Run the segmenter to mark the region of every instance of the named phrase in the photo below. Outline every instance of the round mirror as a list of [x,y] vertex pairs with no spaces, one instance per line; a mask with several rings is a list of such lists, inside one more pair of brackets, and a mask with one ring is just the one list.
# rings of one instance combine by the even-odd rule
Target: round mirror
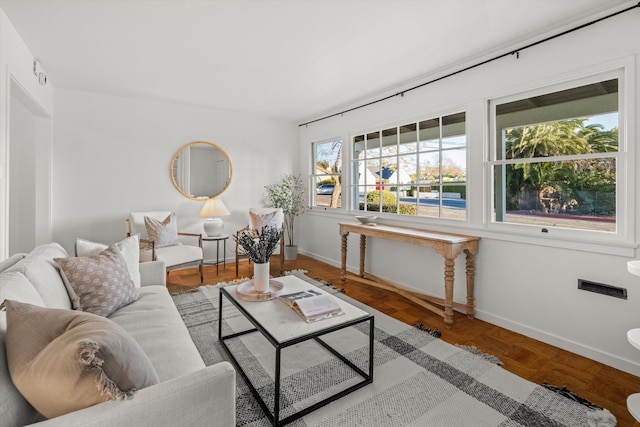
[[210,142],[198,141],[186,145],[176,152],[172,159],[170,171],[172,181],[176,188],[186,197],[193,200],[204,200],[221,195],[229,186],[232,176],[232,167],[230,159],[227,153],[217,145]]

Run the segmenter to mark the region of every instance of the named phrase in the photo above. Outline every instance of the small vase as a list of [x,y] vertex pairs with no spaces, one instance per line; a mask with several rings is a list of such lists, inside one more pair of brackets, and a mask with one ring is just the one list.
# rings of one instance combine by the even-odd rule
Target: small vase
[[256,291],[261,293],[265,293],[269,291],[269,280],[270,266],[269,262],[263,263],[254,263],[254,267],[253,286]]

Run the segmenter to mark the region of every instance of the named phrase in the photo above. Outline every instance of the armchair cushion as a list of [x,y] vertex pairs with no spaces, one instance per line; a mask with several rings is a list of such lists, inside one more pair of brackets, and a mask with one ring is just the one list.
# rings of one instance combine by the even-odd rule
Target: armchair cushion
[[156,261],[163,261],[168,266],[173,266],[203,260],[203,250],[199,246],[181,245],[171,246],[156,249]]
[[112,246],[97,255],[81,257],[54,258],[54,262],[60,267],[60,273],[66,286],[74,309],[78,309],[106,317],[119,308],[137,300],[139,296],[139,291],[134,285],[129,275],[128,268],[123,256],[117,247]]
[[59,309],[49,309],[7,299],[5,303],[7,311],[7,323],[6,342],[7,360],[12,380],[21,393],[40,413],[49,418],[58,416],[110,400],[120,400],[130,398],[135,391],[159,382],[158,376],[151,362],[137,342],[122,328],[108,319],[88,313]]
[[175,213],[171,213],[163,221],[147,216],[144,217],[145,225],[149,239],[153,241],[156,249],[169,246],[174,246],[179,244],[177,224]]
[[[131,279],[136,287],[140,287],[141,283],[139,267],[140,258],[139,239],[139,235],[137,234],[126,238],[123,240],[114,244],[122,253],[125,259]],[[95,242],[77,237],[75,247],[76,257],[83,257],[97,255],[109,247],[106,244]]]

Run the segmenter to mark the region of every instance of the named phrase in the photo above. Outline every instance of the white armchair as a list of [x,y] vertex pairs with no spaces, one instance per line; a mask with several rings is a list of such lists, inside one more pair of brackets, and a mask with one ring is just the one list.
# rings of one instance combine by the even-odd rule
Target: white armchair
[[[141,245],[141,251],[140,260],[164,261],[167,269],[167,274],[172,270],[198,265],[202,284],[203,280],[204,255],[202,234],[185,232],[178,232],[175,226],[175,240],[171,245],[158,244],[153,238],[150,238],[147,229],[147,220],[156,224],[166,222],[170,225],[174,226],[176,225],[168,223],[173,212],[165,211],[152,211],[148,212],[131,212],[129,216],[126,220],[126,232],[127,236],[139,234]],[[187,236],[194,241],[195,245],[187,244],[183,244],[177,240],[177,236]]]
[[[264,225],[269,225],[275,227],[279,230],[283,230],[284,219],[284,215],[281,208],[251,208],[249,214],[249,225],[241,229],[236,232],[236,252],[235,256],[236,260],[236,277],[238,276],[239,270],[239,262],[240,260],[248,257],[242,248],[238,243],[237,237],[243,232],[248,231],[260,231]],[[284,234],[283,232],[279,246],[274,253],[278,252],[279,262],[279,274],[283,274],[284,264]]]

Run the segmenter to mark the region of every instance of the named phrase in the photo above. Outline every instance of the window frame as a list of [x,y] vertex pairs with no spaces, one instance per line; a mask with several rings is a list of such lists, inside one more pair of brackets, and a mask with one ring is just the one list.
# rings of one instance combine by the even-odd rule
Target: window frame
[[[349,159],[344,161],[343,168],[348,160],[349,165],[348,176],[348,191],[344,190],[347,186],[343,186],[343,194],[348,193],[346,203],[348,213],[358,214],[374,214],[380,216],[385,216],[402,221],[426,223],[449,224],[456,226],[469,226],[471,207],[469,201],[470,158],[469,133],[469,112],[468,105],[453,108],[442,109],[437,112],[422,114],[406,120],[396,120],[386,125],[379,125],[356,132],[352,132],[349,136]],[[405,155],[423,156],[436,153],[439,160],[439,178],[434,185],[445,189],[455,184],[445,182],[442,178],[442,172],[443,154],[452,151],[464,149],[465,168],[465,180],[463,185],[466,189],[466,197],[464,218],[453,218],[447,215],[440,195],[438,206],[438,216],[418,215],[403,214],[399,212],[400,199],[395,212],[371,211],[358,209],[356,205],[359,199],[355,194],[360,186],[357,182],[356,165],[358,161],[368,162],[372,160],[380,162],[384,159],[391,158],[396,159],[396,164],[400,164],[400,158]],[[386,155],[383,142],[379,145],[377,157],[368,157],[360,160],[356,158],[355,138],[363,135],[365,147],[363,151],[369,150],[366,145],[368,135],[377,133],[381,142],[384,138],[384,132],[395,128],[396,148],[395,153]],[[442,122],[444,118],[457,116],[464,115],[464,132],[460,135],[464,137],[464,147],[453,148],[443,148],[443,143],[447,138],[443,133],[443,127],[448,125]],[[427,149],[421,146],[420,134],[420,123],[438,119],[438,149]],[[414,153],[403,152],[401,148],[402,133],[401,128],[410,125],[416,125],[416,148]],[[374,186],[381,192],[383,184],[392,187],[398,187],[406,185],[398,182],[381,184],[377,183],[371,185],[367,183],[366,187]],[[418,187],[425,184],[409,184]]]
[[[320,210],[336,212],[346,211],[345,204],[345,193],[344,188],[346,184],[344,168],[345,162],[348,161],[345,157],[345,151],[344,142],[345,138],[341,137],[334,137],[312,142],[311,145],[311,172],[309,176],[309,205],[312,210]],[[318,174],[317,171],[316,164],[317,146],[325,144],[335,143],[338,142],[341,144],[341,169],[339,173],[333,174]],[[316,179],[321,176],[332,176],[334,175],[339,176],[341,184],[341,193],[339,199],[340,206],[336,207],[317,205],[317,202]]]
[[[627,118],[632,117],[633,109],[631,105],[633,101],[632,64],[625,63],[578,77],[567,78],[553,82],[544,82],[531,89],[492,98],[487,100],[488,121],[489,125],[484,168],[486,182],[485,189],[485,228],[490,231],[506,234],[522,235],[589,243],[601,243],[626,246],[634,244],[635,214],[635,188],[632,167],[635,162],[634,144],[630,144],[632,132]],[[547,158],[497,160],[497,125],[496,106],[513,101],[565,90],[612,79],[618,79],[618,151],[614,153],[601,153],[591,157],[610,157],[616,160],[616,232],[610,232],[572,228],[566,228],[549,225],[530,225],[495,221],[493,214],[495,196],[494,175],[495,166],[539,161]],[[552,161],[573,160],[575,156],[558,156],[549,158]]]

